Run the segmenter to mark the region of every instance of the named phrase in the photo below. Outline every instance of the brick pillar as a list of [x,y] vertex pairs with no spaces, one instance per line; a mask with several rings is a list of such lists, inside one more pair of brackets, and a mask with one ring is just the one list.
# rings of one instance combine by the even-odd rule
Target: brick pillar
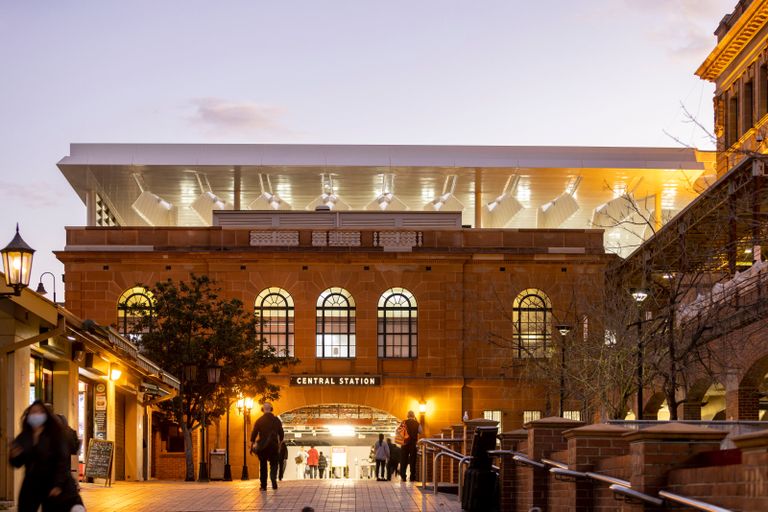
[[[632,489],[656,497],[659,490],[663,489],[667,483],[667,475],[670,470],[682,465],[693,456],[702,452],[719,450],[721,440],[727,436],[727,432],[677,423],[668,423],[623,434],[629,443],[631,475],[630,480]],[[629,510],[663,510],[652,506],[635,505]]]
[[[515,512],[517,508],[516,498],[518,481],[517,476],[518,467],[513,460],[511,455],[505,455],[499,460],[500,474],[501,500],[501,510],[511,512]],[[499,434],[502,450],[519,451],[519,446],[527,440],[528,432],[523,429],[513,431]]]
[[741,386],[737,389],[726,391],[726,419],[730,420],[753,421],[759,420],[759,396],[757,387],[745,386]]
[[[629,442],[622,436],[631,430],[616,426],[605,424],[594,424],[565,431],[563,435],[567,441],[568,447],[568,465],[571,470],[583,472],[592,471],[597,460],[604,458],[622,456],[629,452]],[[593,480],[576,480],[569,490],[568,503],[572,504],[571,510],[578,512],[595,510],[596,506],[595,493],[596,489]]]
[[498,427],[498,422],[493,420],[489,420],[482,418],[478,418],[476,419],[471,419],[464,422],[464,440],[463,453],[469,455],[470,455],[474,433],[477,427]]
[[742,453],[742,463],[745,485],[743,500],[740,510],[768,510],[768,429],[734,437],[733,441]]
[[[557,417],[548,417],[524,424],[528,431],[527,456],[538,461],[542,458],[547,458],[554,452],[567,449],[567,442],[563,435],[564,431],[583,426],[584,422]],[[530,467],[528,471],[533,471],[532,479],[528,479],[528,488],[525,493],[529,497],[530,507],[536,506],[544,510],[548,510],[549,472],[549,467],[543,468],[534,468]]]
[[682,420],[701,420],[701,402],[700,398],[695,400],[687,400],[682,403]]

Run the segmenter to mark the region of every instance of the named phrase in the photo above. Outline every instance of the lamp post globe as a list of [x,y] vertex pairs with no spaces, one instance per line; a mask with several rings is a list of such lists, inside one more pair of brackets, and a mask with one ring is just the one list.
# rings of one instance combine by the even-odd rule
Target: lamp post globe
[[15,236],[7,246],[1,251],[5,278],[5,285],[13,289],[13,293],[3,293],[2,296],[19,296],[22,289],[28,287],[30,278],[34,250],[21,238],[17,223]]

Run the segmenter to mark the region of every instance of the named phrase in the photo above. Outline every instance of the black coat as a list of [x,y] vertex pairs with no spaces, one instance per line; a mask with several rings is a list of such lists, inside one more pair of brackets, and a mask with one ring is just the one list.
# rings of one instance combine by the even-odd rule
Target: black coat
[[70,504],[81,503],[76,486],[70,472],[71,457],[68,439],[52,434],[50,429],[45,428],[40,436],[36,445],[33,441],[33,435],[31,431],[24,431],[13,441],[13,445],[21,448],[22,452],[18,455],[9,459],[12,466],[25,468],[25,474],[21,492],[34,493],[47,497],[52,488],[57,487],[61,489],[61,494],[54,498],[50,498],[51,509],[69,510]]
[[279,446],[284,438],[284,432],[282,422],[273,413],[269,412],[263,414],[255,423],[250,439],[252,445],[257,442],[257,447],[262,443],[267,442],[271,438],[276,439],[274,443],[270,442],[266,448],[264,454],[267,455],[277,454],[279,450]]

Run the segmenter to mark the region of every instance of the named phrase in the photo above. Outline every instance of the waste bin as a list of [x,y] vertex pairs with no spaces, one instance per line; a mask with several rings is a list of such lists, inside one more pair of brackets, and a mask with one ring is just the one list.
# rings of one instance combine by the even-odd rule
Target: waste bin
[[500,508],[500,490],[499,475],[497,471],[493,469],[492,461],[487,452],[495,448],[498,429],[494,427],[478,427],[474,433],[471,451],[472,458],[465,474],[462,492],[462,510],[470,512],[498,512]]
[[226,459],[226,451],[217,449],[210,452],[209,473],[209,480],[224,480],[224,470]]

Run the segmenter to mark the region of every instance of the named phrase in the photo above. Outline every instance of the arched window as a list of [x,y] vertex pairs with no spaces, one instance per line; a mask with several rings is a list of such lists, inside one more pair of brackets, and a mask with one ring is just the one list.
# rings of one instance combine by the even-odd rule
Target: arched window
[[552,334],[551,315],[552,310],[550,300],[542,291],[535,289],[526,289],[515,298],[513,304],[514,342],[515,357],[521,358],[546,357]]
[[350,358],[355,357],[355,301],[349,292],[341,288],[329,288],[320,294],[317,302],[316,317],[316,356],[322,358]]
[[412,293],[402,288],[391,288],[382,294],[378,303],[378,358],[414,358],[418,356],[417,331],[417,317],[418,313],[416,301]]
[[259,338],[264,340],[275,349],[277,355],[281,357],[294,357],[294,304],[291,295],[283,289],[275,287],[270,287],[260,292],[255,301],[255,312],[258,322]]
[[[151,331],[151,322],[154,316],[153,301],[151,292],[145,288],[137,286],[126,290],[120,297],[117,304],[118,320],[118,331],[125,337],[135,341],[140,340],[142,333]],[[149,317],[150,325],[140,325],[145,318]]]

